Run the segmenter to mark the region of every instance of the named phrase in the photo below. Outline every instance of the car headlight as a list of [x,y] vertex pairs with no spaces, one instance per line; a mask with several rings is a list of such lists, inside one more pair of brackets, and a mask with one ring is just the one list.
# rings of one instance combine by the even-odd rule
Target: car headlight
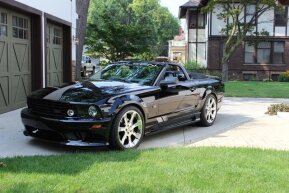
[[75,113],[74,110],[70,109],[67,111],[67,115],[71,117],[74,116]]
[[92,117],[96,117],[98,113],[97,110],[98,109],[94,106],[90,106],[88,110],[88,114]]

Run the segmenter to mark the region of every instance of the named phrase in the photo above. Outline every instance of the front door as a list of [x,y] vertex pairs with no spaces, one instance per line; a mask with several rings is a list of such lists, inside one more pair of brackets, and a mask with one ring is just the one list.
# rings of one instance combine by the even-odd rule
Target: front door
[[194,116],[194,112],[196,107],[198,103],[198,94],[195,88],[195,83],[191,80],[187,80],[182,70],[176,66],[172,67],[169,66],[165,74],[164,80],[166,76],[170,76],[178,79],[178,83],[168,85],[167,88],[161,88],[158,101],[159,109],[159,117],[160,115],[162,120],[159,126],[165,126],[170,125],[177,124],[184,121],[192,120]]

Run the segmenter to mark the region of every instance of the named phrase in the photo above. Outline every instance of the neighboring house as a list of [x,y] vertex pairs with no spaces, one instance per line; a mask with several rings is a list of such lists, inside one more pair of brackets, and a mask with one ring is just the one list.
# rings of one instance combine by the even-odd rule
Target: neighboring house
[[[264,30],[269,32],[269,37],[264,41],[255,46],[244,41],[241,46],[239,46],[229,61],[229,78],[245,80],[254,79],[258,80],[267,79],[271,79],[276,80],[279,74],[289,69],[289,34],[288,11],[287,7],[282,11],[272,10],[264,13],[258,18],[255,29],[260,31]],[[201,9],[209,0],[191,0],[180,7],[179,17],[186,19],[188,28],[186,36],[188,55],[187,60],[191,60],[196,61],[200,64],[206,66],[210,70],[215,70],[220,71],[225,39],[220,30],[226,26],[225,21],[218,19],[217,15],[222,12],[221,6],[215,8],[211,13],[205,14],[201,13]],[[255,12],[257,6],[251,5],[244,8],[245,20],[250,19]]]
[[186,43],[187,43],[185,39],[185,35],[183,29],[180,28],[179,33],[179,35],[175,36],[174,39],[169,41],[169,45],[168,56],[170,61],[177,62],[185,63],[186,61]]
[[75,29],[77,16],[76,11],[76,0],[0,0],[0,113],[6,112],[26,105],[26,96],[36,90],[48,86],[54,86],[66,82],[72,81],[72,67],[75,62]]

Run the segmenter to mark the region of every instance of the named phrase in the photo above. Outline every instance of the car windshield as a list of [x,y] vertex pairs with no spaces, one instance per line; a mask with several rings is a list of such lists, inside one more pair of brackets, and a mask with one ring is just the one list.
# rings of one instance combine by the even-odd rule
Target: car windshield
[[137,83],[143,85],[152,85],[155,80],[160,72],[162,68],[162,65],[148,64],[117,64],[113,65],[110,65],[105,68],[104,69],[99,71],[89,79],[92,81],[103,80],[108,80],[126,82]]

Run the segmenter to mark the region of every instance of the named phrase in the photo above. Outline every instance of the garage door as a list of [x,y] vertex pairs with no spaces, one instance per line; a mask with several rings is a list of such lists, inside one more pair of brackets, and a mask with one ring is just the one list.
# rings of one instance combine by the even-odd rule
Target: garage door
[[50,86],[57,86],[63,83],[63,28],[52,24],[48,24],[46,29],[47,29],[46,33],[47,39],[47,50],[46,48],[47,54],[47,85]]
[[31,58],[30,54],[31,49],[30,34],[30,18],[20,14],[9,11],[4,9],[0,9],[0,113],[6,112],[13,109],[23,106],[26,102],[26,97],[31,91]]

